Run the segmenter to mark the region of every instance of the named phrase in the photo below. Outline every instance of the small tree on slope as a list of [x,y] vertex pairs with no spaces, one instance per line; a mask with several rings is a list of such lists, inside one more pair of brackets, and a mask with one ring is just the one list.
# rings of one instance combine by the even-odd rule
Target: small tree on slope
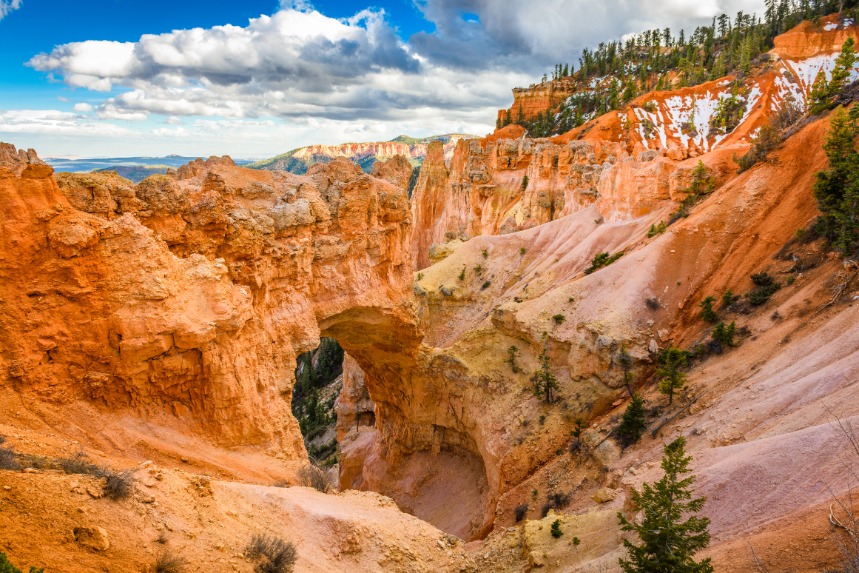
[[[696,562],[694,558],[696,552],[707,547],[711,538],[708,530],[709,518],[695,516],[703,507],[706,498],[693,498],[690,488],[695,476],[681,477],[691,471],[687,468],[692,458],[685,455],[685,440],[682,436],[665,447],[661,465],[665,473],[663,478],[652,485],[644,483],[641,492],[633,490],[631,496],[634,503],[644,513],[640,524],[629,521],[619,511],[617,515],[623,531],[635,531],[641,542],[638,546],[627,540],[623,542],[628,552],[628,559],[619,559],[620,567],[627,573],[712,573],[713,569],[709,558]],[[694,514],[685,519],[686,514]]]

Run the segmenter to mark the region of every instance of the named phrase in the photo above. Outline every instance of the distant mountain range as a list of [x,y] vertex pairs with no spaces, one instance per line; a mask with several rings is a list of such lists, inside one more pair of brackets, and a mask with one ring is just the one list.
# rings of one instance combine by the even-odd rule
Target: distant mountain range
[[371,172],[373,164],[378,160],[386,160],[396,155],[404,155],[414,167],[419,167],[423,162],[430,142],[440,139],[445,145],[445,157],[450,158],[458,140],[478,137],[465,134],[445,134],[421,138],[415,138],[403,135],[384,142],[349,143],[335,145],[313,145],[294,149],[278,156],[246,165],[248,168],[271,170],[283,170],[298,174],[304,174],[310,166],[316,163],[326,163],[338,157],[344,157],[356,163],[367,173]]
[[[62,158],[43,158],[58,172],[91,172],[114,171],[120,175],[136,183],[141,181],[147,177],[156,174],[165,174],[169,168],[176,168],[198,158],[196,157],[173,155],[161,157],[131,157],[109,158],[78,158],[74,159]],[[246,160],[234,160],[239,166],[250,162]]]

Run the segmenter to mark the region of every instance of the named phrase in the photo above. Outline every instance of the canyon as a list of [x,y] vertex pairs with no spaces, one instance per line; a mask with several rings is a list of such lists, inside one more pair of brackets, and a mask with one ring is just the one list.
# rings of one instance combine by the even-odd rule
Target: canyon
[[[859,423],[856,386],[859,369],[859,268],[816,242],[796,238],[819,215],[812,191],[815,172],[825,168],[828,115],[806,118],[766,160],[738,175],[736,161],[789,98],[803,107],[819,70],[831,75],[837,51],[859,28],[834,20],[804,24],[777,38],[765,65],[746,78],[742,118],[729,134],[708,130],[717,102],[729,96],[732,77],[671,91],[651,92],[562,136],[532,139],[516,124],[482,138],[430,143],[412,197],[407,192],[412,167],[403,156],[376,163],[370,175],[344,157],[309,167],[304,175],[237,167],[229,157],[211,157],[134,184],[114,174],[57,174],[34,153],[0,144],[0,202],[4,207],[0,245],[0,433],[13,451],[52,459],[84,451],[93,460],[133,472],[138,484],[132,498],[116,503],[99,494],[98,478],[29,467],[20,472],[0,471],[2,550],[16,561],[63,571],[147,571],[163,544],[185,555],[194,570],[251,571],[242,549],[253,532],[273,531],[297,544],[298,571],[614,571],[623,552],[616,511],[630,511],[629,491],[657,477],[663,443],[685,435],[714,539],[706,553],[720,571],[757,571],[749,549],[773,570],[820,571],[837,560],[839,535],[826,521],[833,499],[852,495],[843,462],[855,458],[838,425]],[[308,455],[290,406],[297,355],[317,347],[321,337],[334,338],[347,353],[337,411],[338,491],[326,494],[298,485]],[[741,329],[739,345],[695,361],[677,408],[668,408],[651,380],[660,348],[704,344],[712,328],[699,318],[702,298],[753,290],[751,275],[766,272],[785,284],[766,305],[719,310]],[[627,401],[626,373],[654,413],[646,437],[624,450],[612,434]],[[699,164],[713,177],[713,190],[661,233],[650,233],[687,198]],[[545,359],[559,382],[558,400],[550,405],[533,395],[531,377]],[[88,547],[76,531],[101,529],[106,542]],[[623,254],[604,269],[588,269],[599,253]],[[556,540],[548,532],[555,519],[566,535]]]

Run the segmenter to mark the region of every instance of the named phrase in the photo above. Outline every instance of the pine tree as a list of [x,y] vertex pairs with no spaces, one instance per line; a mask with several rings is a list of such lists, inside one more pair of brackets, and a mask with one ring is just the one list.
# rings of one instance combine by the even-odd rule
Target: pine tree
[[630,521],[619,512],[617,516],[623,531],[635,531],[638,535],[641,545],[636,545],[626,539],[623,543],[628,552],[628,559],[619,559],[619,564],[625,573],[712,573],[713,569],[709,558],[695,562],[695,553],[707,547],[710,539],[708,518],[694,515],[703,509],[705,498],[694,498],[690,488],[696,478],[692,475],[683,479],[682,475],[690,473],[689,466],[692,457],[685,455],[685,440],[682,436],[665,446],[661,465],[665,476],[652,485],[644,483],[641,492],[633,490],[631,496],[633,503],[644,513],[640,524]]
[[550,404],[555,401],[554,391],[558,389],[558,383],[556,378],[551,372],[546,348],[545,347],[539,357],[541,368],[535,372],[532,377],[532,381],[534,385],[534,394],[543,399],[545,403]]
[[657,374],[660,379],[659,386],[660,392],[669,396],[669,405],[673,404],[673,396],[675,391],[684,388],[686,381],[686,375],[682,370],[688,365],[688,353],[672,346],[669,346],[660,353]]
[[836,64],[833,70],[831,80],[827,87],[827,94],[831,101],[840,93],[851,74],[856,57],[854,39],[850,37],[842,44],[842,49],[836,60]]
[[851,254],[859,248],[859,153],[854,142],[859,135],[859,109],[855,105],[850,115],[841,107],[833,114],[830,124],[830,130],[823,147],[829,160],[829,169],[817,173],[814,188],[814,195],[822,213],[817,225],[835,248],[846,254]]
[[646,417],[643,398],[637,393],[633,394],[630,402],[623,414],[621,421],[616,431],[618,442],[624,447],[631,445],[639,440],[646,428]]
[[829,104],[828,97],[828,85],[824,71],[821,67],[812,86],[809,98],[809,112],[814,115],[822,112],[828,109]]

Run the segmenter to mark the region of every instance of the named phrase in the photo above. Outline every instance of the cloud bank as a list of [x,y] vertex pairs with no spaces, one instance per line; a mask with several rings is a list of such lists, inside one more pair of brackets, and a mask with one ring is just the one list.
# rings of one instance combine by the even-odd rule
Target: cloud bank
[[[237,120],[275,119],[300,130],[315,122],[317,135],[331,142],[344,140],[337,131],[355,132],[349,121],[394,135],[418,127],[413,133],[436,133],[456,127],[481,133],[492,128],[496,109],[509,105],[511,87],[530,84],[558,63],[576,63],[582,48],[651,28],[693,29],[721,13],[761,11],[763,1],[717,0],[611,0],[604,2],[572,0],[413,0],[425,19],[427,30],[402,39],[384,10],[368,8],[341,20],[321,14],[306,0],[283,0],[276,14],[251,19],[245,27],[229,25],[144,35],[134,43],[99,39],[61,45],[30,60],[27,65],[60,79],[70,87],[105,93],[102,101],[93,108],[94,121],[142,121],[154,115],[168,117],[173,124],[183,117]],[[189,128],[172,131],[187,138]],[[160,127],[163,136],[172,128]]]

